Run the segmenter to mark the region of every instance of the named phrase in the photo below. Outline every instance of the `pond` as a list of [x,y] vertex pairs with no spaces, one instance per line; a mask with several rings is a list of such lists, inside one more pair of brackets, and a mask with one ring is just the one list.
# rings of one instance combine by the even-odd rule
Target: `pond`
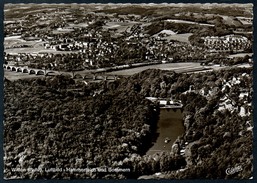
[[160,111],[159,122],[158,120],[157,127],[156,135],[157,136],[153,137],[153,145],[148,151],[146,154],[151,155],[156,153],[160,153],[164,151],[169,152],[171,151],[171,147],[176,139],[178,138],[176,137],[183,135],[185,131],[182,118],[182,113],[181,109],[173,109],[161,108]]

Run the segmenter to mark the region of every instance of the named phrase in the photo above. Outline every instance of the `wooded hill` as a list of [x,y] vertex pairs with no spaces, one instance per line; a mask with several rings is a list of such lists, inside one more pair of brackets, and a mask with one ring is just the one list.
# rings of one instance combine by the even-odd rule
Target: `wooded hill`
[[[10,81],[5,78],[4,85],[5,89],[4,104],[4,149],[5,155],[4,160],[5,178],[30,178],[34,179],[43,178],[48,179],[99,178],[110,179],[137,178],[142,175],[150,175],[161,171],[166,178],[179,179],[209,178],[213,179],[234,178],[239,179],[252,177],[252,130],[248,128],[247,123],[252,124],[252,107],[247,109],[251,114],[243,117],[239,116],[236,109],[241,106],[245,106],[252,101],[252,69],[236,68],[231,70],[192,74],[179,74],[169,71],[147,70],[135,75],[112,82],[91,83],[87,85],[82,82],[76,82],[72,79],[65,76],[57,76],[50,78]],[[145,99],[146,96],[159,97],[168,97],[172,96],[176,99],[181,100],[184,106],[183,116],[186,129],[185,134],[177,140],[181,148],[188,143],[186,156],[170,153],[162,153],[151,156],[144,155],[151,145],[151,136],[155,132],[159,113],[158,106]],[[11,168],[29,168],[93,168],[97,167],[130,168],[130,173],[99,173],[86,172],[82,173],[62,172],[14,172]],[[226,110],[218,111],[218,106],[224,96],[238,102],[234,104],[235,111]],[[243,77],[242,82],[222,91],[222,80],[231,81],[235,77]],[[225,169],[238,165],[242,166],[243,170],[231,175],[226,175]],[[212,91],[215,87],[217,93],[210,95],[203,95],[198,92],[203,88],[207,91]],[[249,93],[249,97],[239,98],[239,93],[243,88]],[[194,91],[189,92],[190,85],[194,87]],[[174,171],[184,167],[185,171]],[[165,85],[159,85],[164,81]]]

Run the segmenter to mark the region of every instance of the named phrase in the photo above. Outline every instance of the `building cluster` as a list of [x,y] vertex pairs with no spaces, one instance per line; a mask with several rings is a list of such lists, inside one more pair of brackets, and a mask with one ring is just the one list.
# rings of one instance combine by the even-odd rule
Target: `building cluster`
[[[5,36],[10,36],[19,35],[24,41],[36,41],[42,43],[45,52],[57,54],[69,53],[76,55],[81,59],[79,68],[101,68],[142,63],[154,63],[158,61],[162,63],[181,61],[198,61],[223,57],[227,57],[219,53],[236,52],[241,52],[251,47],[251,41],[244,36],[236,35],[229,35],[221,37],[212,37],[208,36],[203,38],[205,47],[192,45],[188,42],[177,41],[166,38],[167,34],[177,34],[170,30],[162,30],[159,34],[150,36],[145,29],[153,19],[148,16],[132,15],[120,15],[116,13],[88,12],[79,12],[83,14],[82,16],[68,10],[58,9],[53,13],[46,13],[42,12],[26,16],[19,19],[4,22],[5,28]],[[21,45],[15,45],[9,46],[7,44],[5,49],[33,47],[25,42]],[[57,61],[49,64],[55,65]]]
[[208,47],[211,50],[215,52],[222,52],[220,51],[227,52],[232,52],[230,51],[237,52],[241,52],[250,48],[251,48],[251,41],[246,37],[239,35],[227,35],[225,36],[220,36],[222,37],[214,36],[208,36],[203,38],[204,42],[204,45]]

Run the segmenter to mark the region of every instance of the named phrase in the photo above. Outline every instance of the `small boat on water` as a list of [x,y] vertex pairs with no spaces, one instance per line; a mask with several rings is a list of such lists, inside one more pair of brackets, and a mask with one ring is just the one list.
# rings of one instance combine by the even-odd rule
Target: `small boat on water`
[[170,138],[166,137],[164,141],[166,144],[170,142],[172,140]]

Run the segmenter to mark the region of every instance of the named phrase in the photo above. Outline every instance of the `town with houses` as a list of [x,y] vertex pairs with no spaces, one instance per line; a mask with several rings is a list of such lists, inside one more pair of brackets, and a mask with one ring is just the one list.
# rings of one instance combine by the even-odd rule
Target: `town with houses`
[[[180,26],[195,29],[200,27],[207,28],[213,28],[214,24],[196,24],[198,22],[178,20],[173,23],[173,21],[168,21],[161,17],[156,18],[157,20],[140,15],[129,14],[127,15],[120,15],[116,13],[103,13],[104,9],[92,12],[82,8],[79,12],[69,12],[74,10],[64,10],[57,8],[53,13],[36,11],[32,14],[29,14],[20,19],[15,18],[4,21],[5,31],[5,58],[6,62],[21,61],[14,64],[25,65],[34,68],[46,67],[55,70],[59,68],[66,70],[76,70],[96,68],[105,68],[117,66],[127,66],[137,63],[153,63],[185,61],[211,61],[213,58],[221,60],[227,59],[228,55],[239,53],[251,53],[252,42],[250,36],[252,32],[249,31],[252,19],[248,19],[247,23],[243,18],[236,18],[235,23],[238,27],[232,28],[228,28],[227,35],[210,36],[210,35],[199,37],[201,44],[196,44],[193,38],[193,31],[186,32],[177,28]],[[73,69],[68,63],[65,63],[65,57],[74,59]],[[37,57],[45,58],[44,64],[36,62]],[[181,13],[173,15],[176,17],[182,17],[186,19],[188,18]],[[171,30],[166,28],[173,26],[178,30]],[[219,19],[215,15],[211,15],[214,20]],[[155,25],[159,21],[161,25]],[[81,13],[85,14],[81,17]]]
[[[253,111],[252,103],[253,91],[252,85],[253,51],[253,15],[252,4],[159,4],[19,4],[4,4],[4,90],[5,94],[4,167],[6,179],[71,179],[75,178],[126,179],[252,179],[253,175],[252,161]],[[48,168],[59,170],[61,166],[75,169],[70,172],[59,171],[47,172],[40,170]],[[242,165],[245,169],[228,174],[226,168],[231,168]],[[24,171],[31,167],[41,171]],[[41,159],[34,156],[36,154],[42,155]],[[112,168],[116,173],[106,171]],[[41,128],[48,128],[44,133]],[[41,139],[38,144],[34,139]],[[227,152],[232,156],[227,158]],[[64,147],[69,148],[61,152]]]

